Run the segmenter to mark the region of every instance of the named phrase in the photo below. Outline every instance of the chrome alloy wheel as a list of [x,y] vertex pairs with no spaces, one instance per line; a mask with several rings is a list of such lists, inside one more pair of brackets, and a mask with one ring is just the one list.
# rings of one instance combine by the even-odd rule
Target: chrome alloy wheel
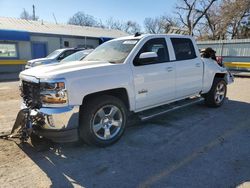
[[219,82],[216,88],[214,98],[216,103],[218,104],[222,102],[225,96],[226,90],[226,88],[224,84],[220,82],[220,84]]
[[92,129],[93,131],[98,138],[102,140],[109,140],[116,136],[119,132],[121,128],[123,121],[122,113],[120,109],[117,107],[113,105],[107,105],[102,107],[94,114],[94,118],[92,120],[92,125],[91,123]]

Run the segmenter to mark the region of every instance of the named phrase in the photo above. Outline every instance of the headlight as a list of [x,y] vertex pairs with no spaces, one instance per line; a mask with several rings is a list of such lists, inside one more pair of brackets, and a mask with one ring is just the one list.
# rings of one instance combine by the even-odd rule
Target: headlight
[[41,92],[40,94],[41,98],[42,106],[47,107],[48,107],[67,106],[68,102],[67,92],[65,84],[65,81],[61,81],[62,80],[58,81],[42,82],[41,83]]
[[35,62],[32,64],[31,65],[32,67],[41,65],[45,62],[39,61],[41,62]]

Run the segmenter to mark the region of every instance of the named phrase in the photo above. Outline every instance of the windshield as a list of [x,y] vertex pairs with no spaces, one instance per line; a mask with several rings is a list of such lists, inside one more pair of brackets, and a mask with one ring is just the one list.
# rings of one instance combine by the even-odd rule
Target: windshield
[[98,47],[90,54],[85,58],[84,57],[84,61],[107,61],[111,63],[120,64],[118,63],[123,63],[126,58],[135,45],[138,41],[133,39],[134,40],[129,39],[131,40],[115,40],[107,42],[103,44]]
[[80,51],[75,53],[74,53],[71,55],[70,55],[62,60],[61,62],[63,62],[76,61],[81,60],[82,56],[83,58],[84,52],[85,51]]
[[93,49],[87,49],[89,50],[85,50],[79,51],[78,52],[71,54],[73,55],[70,55],[62,60],[61,62],[66,62],[75,61],[79,61],[81,60],[93,51]]
[[56,50],[54,51],[47,56],[46,58],[51,58],[52,59],[56,58],[60,53],[61,55],[62,50]]

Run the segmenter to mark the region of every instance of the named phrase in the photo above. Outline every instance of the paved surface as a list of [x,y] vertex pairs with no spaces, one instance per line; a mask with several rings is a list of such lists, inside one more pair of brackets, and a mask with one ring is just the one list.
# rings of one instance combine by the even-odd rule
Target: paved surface
[[[127,129],[126,133],[118,143],[108,148],[99,148],[91,147],[77,143],[61,145],[56,144],[47,152],[36,152],[29,144],[20,145],[17,140],[12,141],[0,140],[0,187],[117,187],[204,187],[248,187],[250,179],[250,89],[250,78],[237,78],[234,84],[229,86],[228,93],[228,99],[222,107],[215,109],[207,108],[202,103],[176,111],[146,122],[137,122]],[[1,129],[9,130],[16,113],[19,103],[15,89],[17,82],[0,83],[0,115]],[[2,93],[7,90],[12,91],[5,97]],[[6,107],[9,113],[4,112]],[[10,94],[15,95],[13,99]]]

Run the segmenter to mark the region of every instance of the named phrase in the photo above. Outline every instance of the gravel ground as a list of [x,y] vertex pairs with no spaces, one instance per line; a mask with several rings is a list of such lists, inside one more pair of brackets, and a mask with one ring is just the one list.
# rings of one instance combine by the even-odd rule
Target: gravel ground
[[[119,142],[109,148],[98,148],[86,146],[81,143],[61,144],[54,144],[49,151],[38,152],[28,144],[22,145],[16,139],[8,140],[0,139],[0,187],[181,187],[214,187],[250,187],[250,149],[249,145],[250,139],[250,78],[237,78],[234,84],[228,87],[228,99],[222,107],[215,109],[207,108],[203,104],[199,104],[175,111],[146,122],[138,122],[127,129],[126,133]],[[18,82],[0,83],[0,133],[10,130],[19,107]]]

